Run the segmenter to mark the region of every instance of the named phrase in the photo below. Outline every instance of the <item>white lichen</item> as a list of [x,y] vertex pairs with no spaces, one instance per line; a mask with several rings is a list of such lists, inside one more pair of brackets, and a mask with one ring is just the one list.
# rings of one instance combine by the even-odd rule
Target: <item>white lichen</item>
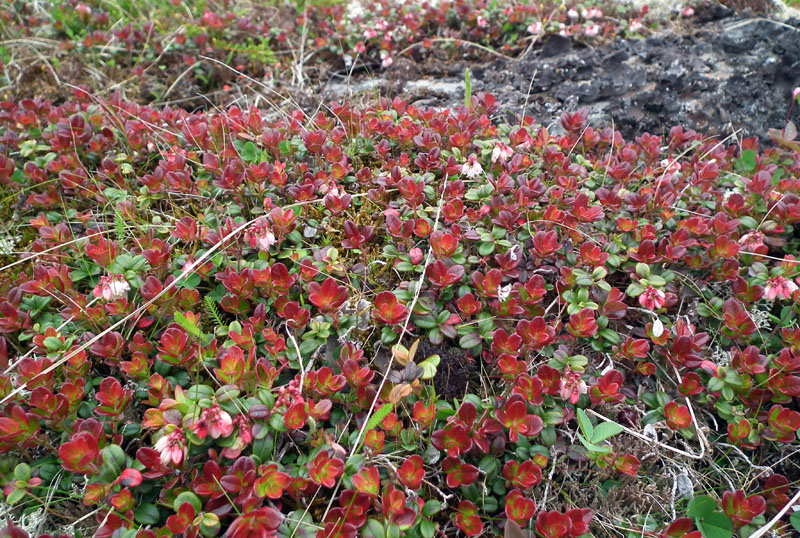
[[16,253],[15,249],[18,243],[22,238],[18,236],[0,236],[0,255],[10,255]]
[[710,355],[710,359],[718,366],[727,366],[731,362],[732,356],[731,352],[724,350],[720,347],[716,346],[712,351]]
[[749,313],[753,321],[759,330],[763,329],[770,330],[771,326],[768,311],[760,310],[757,306],[753,306]]

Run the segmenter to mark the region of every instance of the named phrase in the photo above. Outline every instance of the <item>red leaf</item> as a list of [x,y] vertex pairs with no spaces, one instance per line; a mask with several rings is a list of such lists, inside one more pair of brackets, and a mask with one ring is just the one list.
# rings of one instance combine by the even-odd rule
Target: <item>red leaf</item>
[[97,440],[90,432],[79,432],[73,436],[71,440],[63,444],[59,448],[59,456],[63,462],[62,465],[66,470],[78,473],[85,474],[91,473],[96,470],[95,463],[99,454]]
[[484,527],[483,523],[477,514],[473,503],[465,500],[460,502],[457,509],[456,520],[456,525],[468,536],[477,536],[483,533]]
[[268,507],[264,507],[238,517],[232,522],[226,534],[226,538],[248,538],[258,536],[270,536],[274,534],[270,531],[275,531],[280,525],[282,521],[281,513],[274,509]]
[[131,468],[127,468],[122,472],[116,482],[125,487],[134,487],[138,486],[142,483],[143,479],[141,472],[135,469]]
[[410,489],[415,490],[419,488],[425,475],[425,471],[423,465],[423,458],[416,454],[407,459],[406,459],[398,471],[398,475],[402,482]]
[[289,430],[295,430],[303,427],[308,419],[308,415],[306,411],[306,403],[299,401],[295,401],[289,408],[284,416],[284,423]]
[[313,461],[308,464],[310,478],[315,483],[332,489],[336,483],[336,479],[343,473],[344,465],[341,460],[329,457],[328,452],[322,450]]
[[525,498],[519,490],[513,489],[506,498],[505,505],[505,513],[508,518],[520,524],[524,523],[531,519],[536,511],[536,505],[533,500]]
[[309,301],[316,306],[322,312],[328,314],[332,313],[340,307],[348,297],[347,289],[343,286],[339,286],[334,278],[329,277],[321,285],[315,282],[308,283]]
[[375,300],[375,304],[374,317],[378,320],[389,325],[394,325],[403,322],[408,315],[408,309],[403,305],[399,304],[395,295],[387,290],[378,294]]

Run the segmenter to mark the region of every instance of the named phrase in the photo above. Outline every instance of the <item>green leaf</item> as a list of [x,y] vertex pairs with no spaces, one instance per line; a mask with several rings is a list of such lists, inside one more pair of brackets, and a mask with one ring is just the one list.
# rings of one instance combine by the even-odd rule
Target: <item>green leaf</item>
[[586,413],[583,409],[577,409],[577,415],[578,423],[582,432],[587,439],[593,439],[594,435],[594,428],[591,422]]
[[459,346],[463,349],[470,349],[479,345],[480,345],[481,341],[480,336],[476,333],[470,333],[461,337],[459,341]]
[[471,100],[472,94],[471,89],[472,89],[470,77],[470,72],[469,68],[465,68],[465,96],[464,103],[466,107],[471,107]]
[[441,511],[442,507],[442,503],[437,500],[429,500],[423,505],[422,512],[422,516],[429,517]]
[[240,152],[242,159],[247,162],[255,162],[257,149],[255,145],[252,141],[247,141],[243,146]]
[[362,536],[365,538],[385,538],[386,534],[383,525],[375,519],[368,519],[366,524],[362,530]]
[[348,458],[345,463],[345,472],[349,475],[355,474],[359,469],[365,465],[366,461],[365,457],[360,454],[355,454]]
[[440,355],[432,355],[417,365],[423,369],[422,379],[431,379],[435,376],[437,368],[440,363]]
[[590,452],[597,454],[611,454],[611,447],[607,446],[600,446],[590,443],[582,434],[578,433],[577,435],[579,439],[586,449]]
[[594,428],[594,433],[591,438],[593,443],[599,443],[621,433],[624,429],[619,425],[612,422],[603,422]]
[[700,521],[696,522],[704,538],[732,538],[733,534],[733,525],[730,519],[724,513],[718,512],[712,512]]
[[173,508],[176,513],[179,511],[180,506],[186,503],[191,504],[197,515],[202,511],[202,502],[197,495],[190,491],[184,491],[175,498],[173,502]]
[[425,315],[423,316],[415,316],[414,320],[414,324],[418,327],[424,329],[431,329],[437,326],[436,321],[434,317],[430,315]]
[[792,514],[789,519],[790,523],[794,529],[800,532],[800,511],[797,511]]
[[390,523],[386,528],[386,538],[400,538],[400,530],[398,524]]
[[478,466],[480,470],[490,477],[498,471],[498,461],[496,457],[492,456],[484,456],[480,461]]
[[618,333],[612,329],[607,329],[600,330],[599,333],[603,339],[610,343],[614,345],[619,345],[620,341],[621,341],[620,337]]
[[48,352],[52,352],[56,351],[60,349],[62,344],[61,340],[59,338],[50,336],[45,338],[43,342],[45,347]]
[[316,338],[312,338],[304,341],[299,345],[301,355],[304,357],[308,356],[315,352],[324,342]]
[[14,478],[20,481],[27,482],[31,477],[31,470],[30,466],[25,463],[20,463],[15,467],[14,472]]
[[696,520],[701,520],[713,512],[716,507],[716,503],[713,498],[704,495],[695,497],[688,503],[687,516]]
[[422,520],[420,523],[420,532],[423,538],[431,538],[435,535],[436,527],[434,523],[428,520]]
[[204,298],[204,307],[206,314],[214,320],[217,326],[223,326],[224,324],[217,308],[216,303],[213,297],[206,295]]
[[391,403],[385,403],[381,408],[374,412],[373,416],[369,420],[365,429],[365,433],[373,429],[379,425],[388,415],[391,411],[393,407]]
[[175,321],[179,326],[185,330],[191,335],[197,338],[202,338],[202,330],[196,325],[188,319],[185,315],[180,312],[174,312],[174,317]]
[[157,507],[153,504],[149,503],[145,503],[137,507],[134,511],[134,518],[136,522],[145,525],[158,525],[160,521],[160,515]]
[[13,489],[8,495],[5,502],[9,505],[13,505],[17,503],[23,499],[25,495],[25,490],[21,489]]
[[758,228],[759,224],[757,220],[750,216],[745,215],[740,217],[737,217],[741,224],[747,229],[754,229]]
[[495,247],[495,243],[491,242],[482,242],[478,244],[478,253],[482,256],[487,256],[494,252]]
[[753,171],[756,167],[756,152],[752,150],[744,150],[742,154],[740,161],[741,166],[747,171],[749,172]]
[[644,289],[641,285],[636,283],[631,283],[626,290],[626,294],[631,297],[637,297],[643,293],[644,293]]

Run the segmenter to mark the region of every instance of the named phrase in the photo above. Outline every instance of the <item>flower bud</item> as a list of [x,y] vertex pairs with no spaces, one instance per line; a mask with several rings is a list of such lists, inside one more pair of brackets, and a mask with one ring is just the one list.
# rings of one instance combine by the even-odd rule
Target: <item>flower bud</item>
[[215,513],[207,512],[199,516],[199,530],[201,535],[206,538],[217,536],[221,528],[219,517]]

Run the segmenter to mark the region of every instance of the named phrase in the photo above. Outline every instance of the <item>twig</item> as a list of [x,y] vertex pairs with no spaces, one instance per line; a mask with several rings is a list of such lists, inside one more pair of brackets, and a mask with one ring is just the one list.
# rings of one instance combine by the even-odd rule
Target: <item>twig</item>
[[546,505],[550,486],[556,467],[557,462],[553,462],[548,477],[540,507],[543,510]]
[[701,453],[698,455],[671,446],[661,442],[656,439],[652,439],[612,420],[598,413],[591,409],[586,409],[586,412],[606,422],[610,422],[616,424],[623,429],[626,433],[650,444],[654,444],[668,450],[692,459],[699,460],[704,458],[705,454],[705,446],[701,443]]
[[744,460],[749,464],[751,468],[761,471],[761,475],[765,475],[768,477],[775,473],[772,467],[756,465],[749,459],[739,447],[726,443],[717,441],[716,445],[723,447],[726,447],[732,449]]
[[[780,26],[784,28],[798,32],[800,32],[800,29],[785,23],[778,21],[761,17],[757,17],[755,18],[747,19],[738,23],[733,24],[724,28],[724,31],[727,31],[735,29],[757,22],[766,22]],[[755,535],[751,535],[751,537],[755,538]]]
[[202,59],[201,62],[188,66],[175,80],[158,101],[163,101],[174,89],[183,78],[197,66],[198,66],[202,63]]
[[[686,402],[692,419],[701,442],[701,453],[700,458],[705,455],[706,450],[710,453],[714,451],[700,426],[695,414],[690,398],[688,396],[683,398]],[[682,384],[682,378],[677,368],[673,365],[674,371],[678,379],[678,384]]]
[[520,125],[523,125],[526,114],[529,99],[533,84],[536,76],[538,72],[538,69],[535,69],[530,80],[528,91],[527,91],[522,113],[522,117],[520,119]]
[[786,513],[792,506],[800,500],[800,488],[791,500],[768,522],[752,534],[751,534],[749,538],[759,538],[767,533]]
[[32,261],[39,257],[47,254],[53,251],[85,239],[89,239],[96,236],[108,234],[114,232],[114,230],[110,229],[96,232],[87,235],[81,236],[69,241],[64,242],[39,252],[31,253],[25,253],[31,255],[6,265],[0,268],[0,272],[3,272],[10,268],[28,261]]
[[[474,47],[499,57],[512,61],[518,61],[518,59],[500,53],[482,45],[461,39],[457,38],[435,38],[428,41],[431,42],[444,42],[449,43],[454,42],[458,44],[462,44]],[[397,53],[398,57],[421,45],[424,42],[420,41],[421,42],[414,43]]]
[[441,496],[444,502],[446,503],[455,496],[452,494],[446,494],[440,489],[435,485],[423,477],[422,482],[430,487]]
[[102,521],[99,525],[92,538],[96,538],[97,534],[98,531],[104,526],[108,519],[112,511],[111,509],[108,509],[107,513]]
[[300,368],[300,382],[299,387],[300,391],[302,391],[306,374],[306,367],[304,366],[300,350],[295,338],[288,326],[288,321],[285,325],[287,334],[294,347],[298,357],[298,361]]

